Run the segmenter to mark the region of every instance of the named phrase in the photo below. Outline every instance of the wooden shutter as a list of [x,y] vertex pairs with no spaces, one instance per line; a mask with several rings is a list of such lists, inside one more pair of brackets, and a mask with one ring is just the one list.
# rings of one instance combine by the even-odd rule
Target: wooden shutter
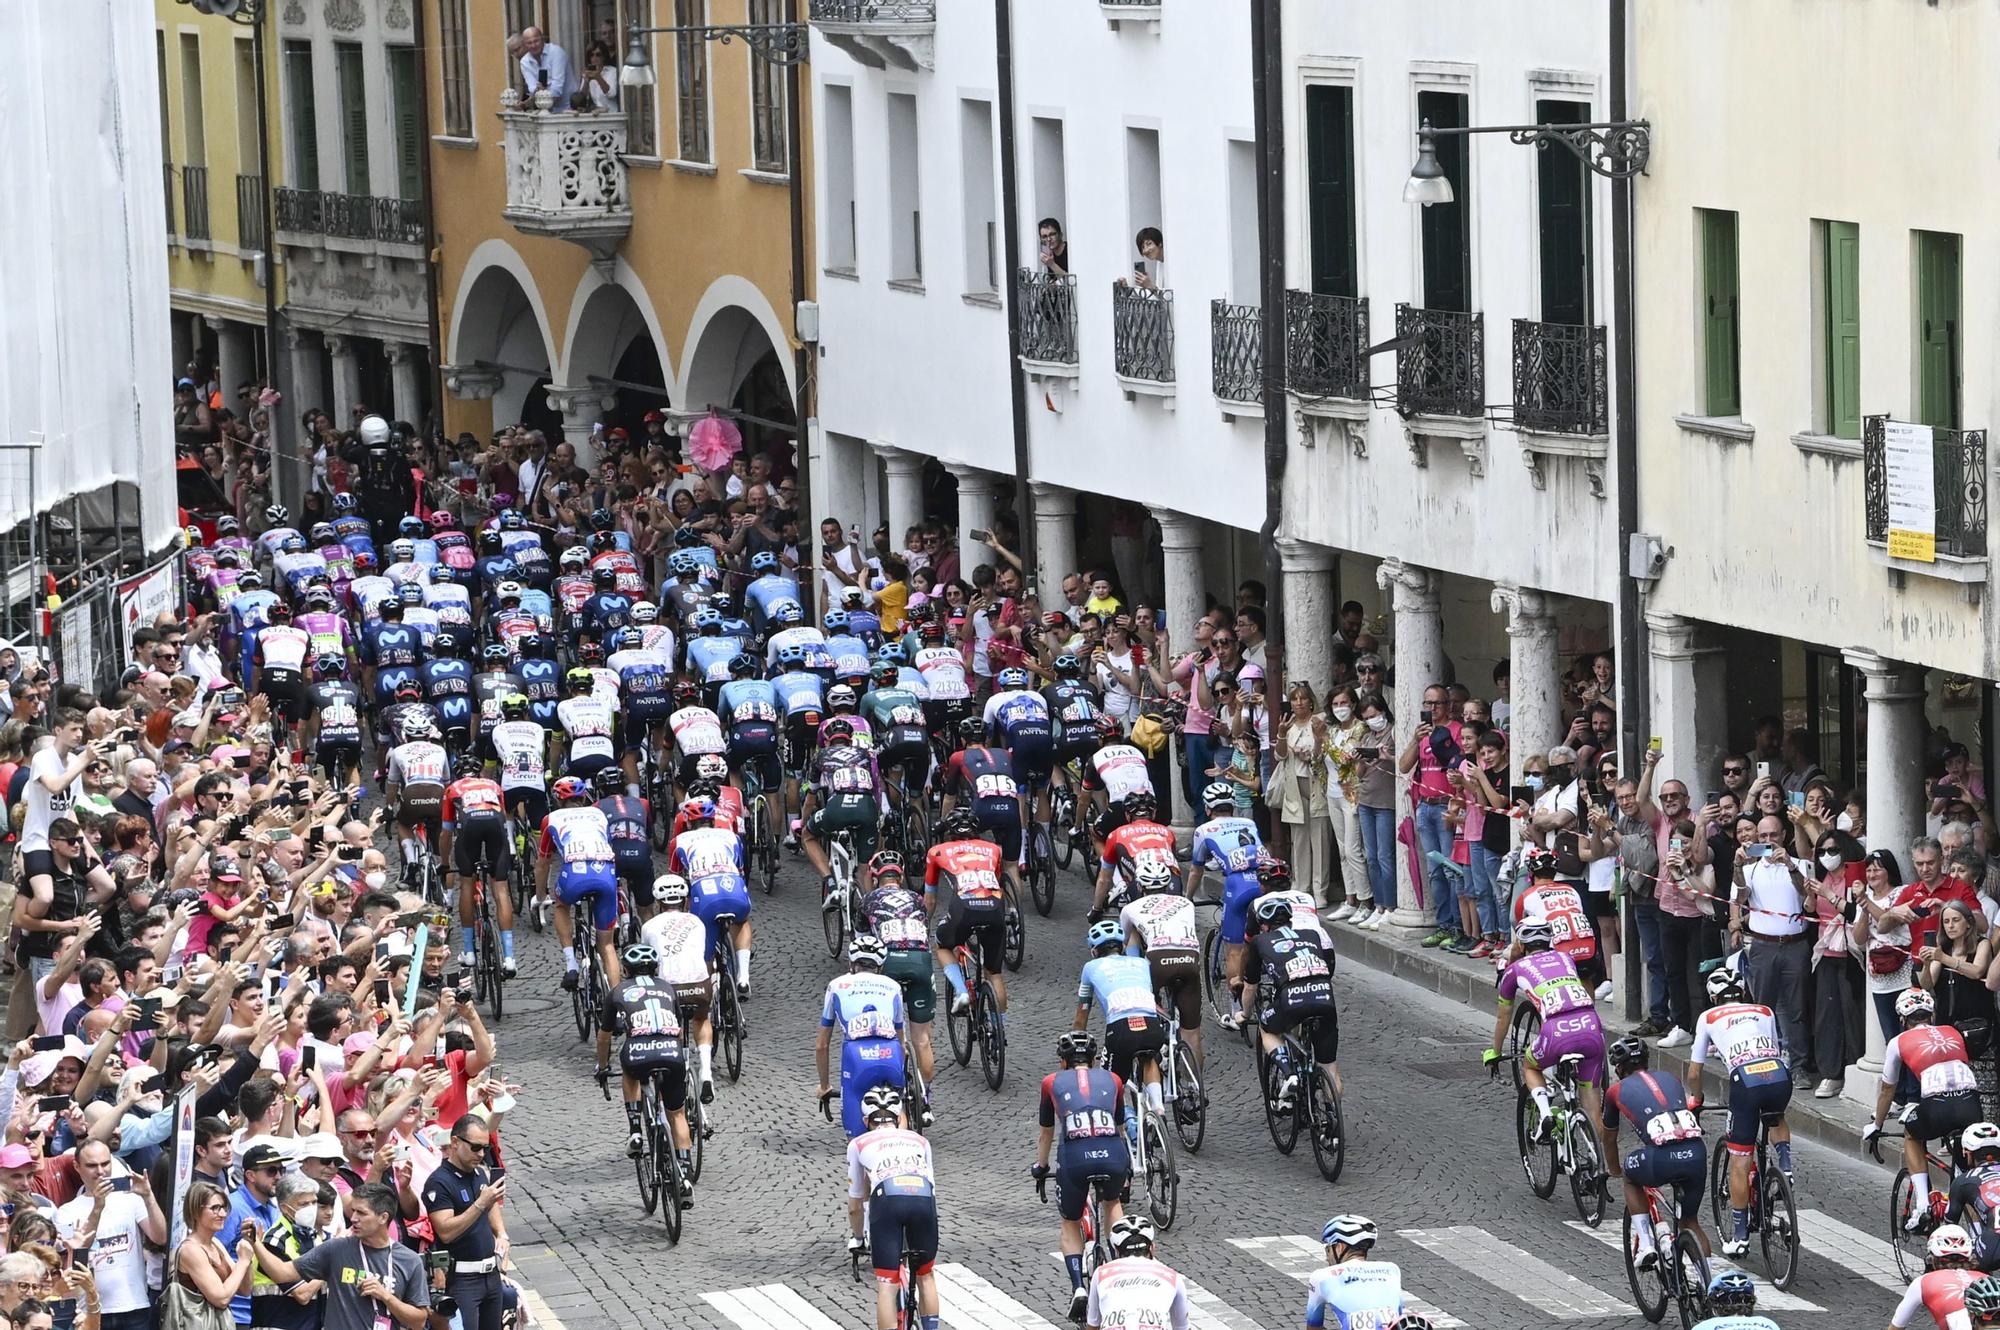
[[340,109],[346,193],[365,197],[371,193],[369,165],[367,100],[362,48],[356,43],[336,43],[337,69],[340,88]]
[[[1453,190],[1454,202],[1423,207],[1420,225],[1423,244],[1424,306],[1432,310],[1470,311],[1469,221],[1472,204],[1469,188],[1467,136],[1453,135],[1436,139],[1437,159]],[[1438,129],[1466,127],[1469,99],[1461,93],[1421,92],[1418,98],[1419,117]]]
[[1704,313],[1704,347],[1706,390],[1705,412],[1712,416],[1734,416],[1741,413],[1738,368],[1738,296],[1736,214],[1727,211],[1703,210],[1701,231]]
[[1306,124],[1312,287],[1314,293],[1352,298],[1358,295],[1352,125],[1353,89],[1344,86],[1314,85],[1306,89]]
[[[1587,168],[1573,154],[1557,146],[1546,145],[1537,150],[1537,191],[1541,318],[1548,323],[1582,325],[1590,321],[1587,226],[1589,196]],[[1574,101],[1544,100],[1536,102],[1537,123],[1573,124],[1588,121],[1588,105]]]
[[1839,438],[1856,439],[1860,438],[1858,225],[1850,222],[1828,221],[1824,223],[1823,245],[1824,261],[1825,343],[1828,433]]
[[296,188],[316,192],[320,187],[317,120],[312,44],[308,41],[287,41],[284,45],[283,74],[291,123],[290,178]]
[[1959,290],[1959,237],[1942,233],[1920,232],[1918,236],[1918,318],[1919,358],[1918,417],[1922,424],[1955,428],[1958,424],[1957,397],[1957,342]]
[[399,198],[418,201],[422,195],[422,155],[424,136],[419,111],[418,67],[414,47],[390,46],[386,48],[392,91],[394,132]]

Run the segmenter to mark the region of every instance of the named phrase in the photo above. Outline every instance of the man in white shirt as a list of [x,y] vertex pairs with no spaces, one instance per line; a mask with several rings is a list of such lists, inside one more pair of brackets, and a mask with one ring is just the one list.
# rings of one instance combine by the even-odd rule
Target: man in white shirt
[[145,1175],[114,1166],[112,1152],[103,1142],[88,1141],[77,1151],[76,1168],[82,1183],[79,1195],[56,1211],[57,1228],[66,1240],[80,1231],[95,1232],[87,1254],[100,1297],[102,1330],[143,1330],[150,1318],[142,1237],[162,1246],[168,1241],[168,1225]]
[[565,51],[559,46],[547,40],[541,29],[531,26],[521,31],[522,53],[519,64],[523,80],[530,97],[545,86],[555,99],[551,110],[566,110],[576,87],[570,61]]
[[1805,1021],[1804,996],[1816,929],[1807,929],[1805,917],[1806,868],[1786,851],[1787,827],[1782,817],[1765,817],[1758,823],[1757,842],[1737,850],[1730,910],[1730,946],[1749,945],[1748,975],[1753,996],[1776,1013],[1795,1082],[1804,1077],[1811,1046]]

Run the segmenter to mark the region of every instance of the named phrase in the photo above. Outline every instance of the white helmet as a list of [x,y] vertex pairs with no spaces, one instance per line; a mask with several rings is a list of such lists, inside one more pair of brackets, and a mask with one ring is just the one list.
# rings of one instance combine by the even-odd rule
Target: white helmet
[[1170,890],[1174,884],[1173,873],[1167,865],[1156,859],[1145,859],[1135,864],[1133,871],[1133,885],[1140,894],[1149,894]]
[[888,950],[886,944],[876,935],[869,933],[859,933],[854,936],[848,947],[848,959],[851,965],[868,965],[879,970],[885,964]]
[[688,881],[680,875],[669,873],[658,876],[654,883],[654,894],[657,904],[667,908],[684,908],[690,900],[690,887]]
[[1935,1001],[1928,991],[1918,988],[1911,988],[1900,995],[1896,1000],[1894,1009],[1898,1020],[1907,1020],[1914,1016],[1920,1015],[1927,1019],[1935,1014]]
[[1968,1159],[1975,1158],[1978,1153],[1987,1151],[2000,1153],[2000,1127],[1990,1122],[1978,1122],[1966,1129],[1961,1138],[1961,1150]]
[[265,509],[265,517],[268,523],[274,527],[286,526],[290,516],[288,507],[281,503],[273,503]]
[[1342,1214],[1332,1217],[1322,1229],[1322,1242],[1324,1246],[1343,1245],[1351,1249],[1368,1249],[1378,1241],[1377,1227],[1371,1219],[1357,1214]]
[[696,761],[695,772],[697,780],[708,780],[721,781],[727,779],[728,769],[726,760],[719,753],[702,754]]
[[1156,1244],[1157,1235],[1155,1225],[1150,1219],[1140,1215],[1125,1215],[1110,1226],[1107,1236],[1110,1248],[1120,1256],[1147,1255]]
[[1742,977],[1725,965],[1711,972],[1706,981],[1705,987],[1708,999],[1713,1004],[1742,1000],[1748,995]]
[[657,622],[658,606],[651,601],[641,600],[634,603],[629,610],[630,622],[641,625],[650,625]]
[[369,446],[385,444],[389,441],[392,432],[389,423],[380,416],[371,415],[363,418],[357,430],[362,444]]
[[1550,946],[1553,942],[1553,930],[1547,919],[1530,917],[1523,920],[1513,928],[1513,940],[1525,948],[1536,946]]
[[1202,792],[1202,803],[1205,809],[1219,805],[1233,805],[1235,797],[1235,789],[1229,782],[1217,780],[1205,786]]
[[897,1089],[886,1085],[876,1085],[864,1092],[860,1102],[861,1115],[864,1123],[872,1123],[876,1118],[884,1116],[899,1117],[903,1107],[903,1097]]
[[1953,1259],[1969,1262],[1972,1258],[1974,1250],[1971,1238],[1966,1229],[1957,1224],[1943,1224],[1932,1232],[1927,1242],[1927,1256],[1931,1262],[1941,1262]]

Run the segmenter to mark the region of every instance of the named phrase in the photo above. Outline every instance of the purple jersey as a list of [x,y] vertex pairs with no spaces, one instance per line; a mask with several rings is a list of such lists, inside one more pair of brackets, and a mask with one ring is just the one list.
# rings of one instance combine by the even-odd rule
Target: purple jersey
[[1509,1003],[1519,995],[1525,995],[1545,1020],[1575,1010],[1594,1010],[1593,994],[1580,978],[1571,959],[1559,951],[1547,949],[1526,953],[1506,968],[1499,981],[1499,999]]

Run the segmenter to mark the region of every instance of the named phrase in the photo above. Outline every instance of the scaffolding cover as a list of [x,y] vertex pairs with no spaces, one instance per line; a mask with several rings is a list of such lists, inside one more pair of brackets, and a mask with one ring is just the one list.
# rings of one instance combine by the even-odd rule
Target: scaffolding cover
[[0,122],[9,125],[9,184],[0,194],[0,233],[8,238],[7,298],[0,305],[0,444],[39,444],[33,493],[24,451],[0,448],[0,529],[12,526],[38,508],[126,480],[139,488],[139,524],[146,549],[157,550],[172,537],[176,522],[166,224],[153,6],[129,0],[65,0],[9,7],[9,77],[0,80]]

